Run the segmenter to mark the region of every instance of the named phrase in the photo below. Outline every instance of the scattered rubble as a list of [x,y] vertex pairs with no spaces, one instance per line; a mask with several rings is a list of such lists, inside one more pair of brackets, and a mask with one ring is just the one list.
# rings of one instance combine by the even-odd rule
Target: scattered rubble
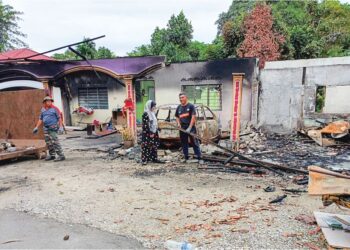
[[[172,162],[165,164],[152,164],[142,167],[134,160],[129,160],[128,155],[132,153],[137,154],[137,146],[116,159],[110,160],[107,153],[98,153],[99,157],[92,151],[67,151],[68,160],[62,164],[40,161],[30,161],[14,163],[19,167],[10,166],[2,169],[1,178],[5,183],[15,179],[24,178],[23,174],[28,175],[28,180],[20,185],[16,183],[0,185],[12,187],[7,192],[1,192],[0,208],[13,208],[33,214],[40,214],[67,223],[81,223],[115,233],[135,237],[143,243],[146,248],[161,248],[168,239],[195,242],[198,248],[225,249],[237,245],[253,248],[298,248],[297,242],[303,243],[310,242],[321,248],[317,233],[311,236],[308,232],[315,228],[293,219],[300,214],[309,214],[320,205],[318,200],[306,198],[306,194],[302,193],[296,197],[289,195],[282,204],[269,204],[268,202],[277,196],[283,194],[282,188],[291,189],[303,189],[290,181],[268,174],[263,178],[250,174],[212,173],[198,169],[195,165]],[[304,233],[304,236],[290,237],[282,237],[284,233]],[[272,193],[263,192],[263,187],[276,186],[276,191]],[[181,157],[181,152],[175,149],[164,153],[166,155],[175,153]],[[330,206],[326,211],[334,211],[335,206]],[[282,231],[279,225],[286,224]],[[114,149],[115,153],[123,149]],[[48,170],[42,174],[43,168]],[[112,199],[113,207],[109,205]],[[122,212],[116,214],[116,209]]]
[[[203,170],[236,173],[249,173],[259,175],[263,175],[272,172],[279,175],[284,175],[287,173],[300,174],[292,178],[297,184],[304,185],[308,183],[307,173],[307,167],[311,165],[318,165],[322,167],[332,167],[338,162],[350,166],[349,147],[345,146],[329,147],[320,147],[306,139],[304,135],[298,133],[286,135],[266,133],[256,129],[248,124],[242,132],[239,151],[234,155],[231,154],[232,142],[229,140],[220,140],[218,146],[211,144],[206,144],[206,141],[202,141],[201,147],[203,159],[206,165],[198,167]],[[117,158],[131,160],[135,161],[139,163],[141,151],[139,145],[129,149],[116,148],[111,148],[108,152],[108,159],[113,160]],[[181,148],[174,149],[159,149],[158,153],[159,159],[169,164],[177,164],[182,157]]]
[[[305,137],[303,135],[295,134],[290,135],[268,134],[263,134],[261,140],[249,144],[253,146],[240,150],[241,153],[250,154],[254,155],[255,159],[267,161],[275,163],[284,164],[288,165],[289,167],[306,170],[309,165],[317,165],[323,167],[332,167],[337,165],[337,163],[347,163],[350,169],[349,146],[329,147],[325,148],[309,142],[305,141]],[[261,153],[257,150],[256,143],[261,143],[266,149],[270,149],[268,153]]]
[[[202,141],[201,147],[204,165],[179,163],[182,158],[181,148],[164,149],[160,148],[158,152],[158,158],[167,164],[150,164],[145,167],[140,167],[141,147],[137,146],[127,149],[123,149],[120,142],[119,147],[111,146],[103,153],[99,153],[97,159],[102,159],[114,165],[122,162],[126,172],[132,165],[135,170],[130,174],[133,178],[147,181],[152,178],[156,179],[163,178],[169,175],[177,176],[183,173],[187,176],[196,176],[195,180],[199,178],[200,174],[223,181],[228,175],[234,177],[237,173],[243,178],[254,178],[255,184],[243,187],[256,194],[255,199],[243,201],[243,196],[219,195],[187,198],[199,193],[203,184],[206,188],[209,184],[205,181],[199,186],[186,186],[180,193],[167,189],[157,183],[139,188],[137,192],[144,197],[144,191],[148,188],[154,193],[165,195],[187,195],[173,202],[166,201],[166,207],[170,204],[180,212],[173,214],[154,214],[149,218],[160,227],[171,227],[174,231],[164,235],[158,231],[151,235],[141,232],[145,241],[158,242],[165,239],[183,237],[191,242],[203,241],[204,246],[219,240],[227,239],[227,233],[238,236],[255,234],[256,225],[246,226],[253,218],[257,219],[266,214],[287,214],[293,222],[305,211],[299,209],[297,213],[289,214],[291,209],[296,209],[294,201],[304,196],[309,179],[307,167],[311,165],[318,165],[329,168],[336,164],[346,164],[350,162],[349,153],[349,147],[344,145],[332,147],[321,147],[300,133],[285,135],[265,133],[252,127],[241,134],[241,145],[236,155],[231,154],[232,144],[230,140],[220,140],[217,146]],[[303,231],[292,228],[286,228],[277,236],[286,240],[297,239],[302,247],[318,234],[317,228],[307,228],[310,224],[296,222]],[[132,204],[130,216],[143,211],[152,212],[156,210],[151,200],[149,205],[142,198],[138,204]],[[281,219],[277,222],[275,216],[269,216],[261,221],[268,229],[273,228],[276,223],[281,223]],[[96,190],[102,190],[96,193],[103,195],[119,193],[119,188],[106,186]],[[276,175],[281,175],[280,181],[267,182],[268,178],[272,178]],[[342,170],[345,175],[349,170]],[[184,222],[177,226],[179,220]],[[126,223],[112,223],[117,225]]]
[[327,124],[320,122],[320,127],[314,128],[316,127],[306,128],[302,129],[300,132],[308,136],[318,144],[318,145],[327,147],[330,146],[335,146],[339,145],[342,146],[349,146],[350,139],[349,135],[350,123],[342,120],[338,120]]

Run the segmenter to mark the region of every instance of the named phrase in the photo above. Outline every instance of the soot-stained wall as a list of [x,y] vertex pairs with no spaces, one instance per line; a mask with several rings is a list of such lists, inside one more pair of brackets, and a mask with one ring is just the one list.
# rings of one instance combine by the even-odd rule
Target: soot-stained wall
[[178,95],[181,90],[183,85],[195,85],[218,84],[222,84],[222,110],[214,111],[220,119],[221,125],[223,130],[229,130],[232,110],[233,90],[233,73],[244,73],[245,75],[243,84],[242,105],[242,114],[241,119],[242,123],[252,120],[255,112],[254,105],[254,101],[252,98],[252,85],[257,84],[256,73],[257,75],[256,58],[252,58],[250,59],[229,59],[200,62],[195,62],[173,63],[146,76],[147,79],[153,79],[155,82],[155,96],[157,105],[170,104],[176,104],[179,102]]
[[[79,121],[86,123],[90,123],[94,120],[97,120],[101,122],[106,122],[111,118],[113,109],[120,108],[123,106],[125,98],[125,88],[122,83],[106,74],[98,72],[99,78],[97,76],[94,71],[79,71],[67,75],[57,81],[56,85],[62,87],[62,97],[67,99],[65,104],[69,106],[69,111],[71,115],[71,124],[77,127]],[[90,116],[86,116],[82,117],[72,113],[79,105],[78,96],[78,92],[79,88],[102,88],[107,88],[108,98],[108,109],[95,109],[94,114]]]

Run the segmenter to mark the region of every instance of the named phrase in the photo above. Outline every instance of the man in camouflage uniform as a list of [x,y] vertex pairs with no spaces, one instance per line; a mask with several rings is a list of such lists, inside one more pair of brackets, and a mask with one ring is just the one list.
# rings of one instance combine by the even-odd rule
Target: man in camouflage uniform
[[[44,130],[45,141],[47,145],[49,153],[45,159],[47,161],[53,160],[56,161],[62,161],[66,159],[64,155],[56,133],[63,133],[63,124],[61,115],[59,109],[52,104],[54,100],[48,96],[43,99],[43,107],[36,126],[33,130],[34,135],[38,132],[38,128],[42,125]],[[56,159],[56,153],[58,157]]]

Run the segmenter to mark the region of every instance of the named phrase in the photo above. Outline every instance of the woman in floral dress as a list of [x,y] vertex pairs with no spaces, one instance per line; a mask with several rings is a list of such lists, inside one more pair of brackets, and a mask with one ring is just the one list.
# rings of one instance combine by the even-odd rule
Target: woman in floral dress
[[156,110],[156,103],[151,100],[146,102],[143,115],[142,116],[142,136],[141,151],[141,155],[142,165],[146,165],[149,162],[160,163],[164,163],[159,160],[157,155],[157,151],[159,144],[158,124],[155,112]]

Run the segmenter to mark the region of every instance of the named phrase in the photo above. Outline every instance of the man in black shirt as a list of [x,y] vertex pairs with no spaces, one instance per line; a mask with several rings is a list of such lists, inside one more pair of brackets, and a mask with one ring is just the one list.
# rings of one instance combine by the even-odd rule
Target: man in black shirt
[[[179,95],[180,102],[181,104],[177,107],[175,115],[178,126],[190,133],[196,134],[196,129],[195,125],[196,121],[196,110],[194,105],[188,102],[187,96],[182,91]],[[201,153],[199,145],[199,141],[191,136],[185,133],[180,131],[180,138],[185,159],[185,163],[189,158],[189,139],[193,146],[194,152],[199,162],[202,163],[201,157]]]

